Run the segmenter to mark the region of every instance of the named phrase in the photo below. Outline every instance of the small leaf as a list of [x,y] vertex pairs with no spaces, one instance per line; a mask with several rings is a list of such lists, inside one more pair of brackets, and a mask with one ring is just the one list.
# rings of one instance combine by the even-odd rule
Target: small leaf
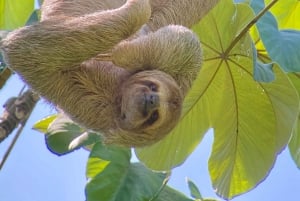
[[34,9],[34,0],[24,0],[21,2],[18,0],[2,0],[1,4],[0,5],[0,29],[12,30],[16,28],[20,27],[24,25]]
[[190,193],[193,198],[203,200],[203,198],[198,188],[191,180],[187,178],[188,188],[189,186]]
[[72,141],[73,140],[79,136],[84,133],[83,129],[76,124],[63,114],[58,114],[57,118],[49,125],[45,138],[46,138],[46,143],[49,150],[55,154],[60,155],[68,153],[74,150],[70,149],[69,150],[69,145]]
[[40,120],[33,125],[33,129],[42,133],[46,134],[48,130],[49,125],[57,118],[57,117],[56,113],[55,115],[51,115],[44,118]]

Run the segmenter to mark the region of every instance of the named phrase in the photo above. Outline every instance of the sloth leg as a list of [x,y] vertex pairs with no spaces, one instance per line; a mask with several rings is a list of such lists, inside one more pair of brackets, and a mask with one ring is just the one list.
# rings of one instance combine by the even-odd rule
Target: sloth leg
[[77,17],[82,16],[86,14],[98,12],[104,10],[108,10],[115,9],[120,7],[127,2],[125,1],[127,0],[44,0],[42,7],[42,16],[41,14],[42,21],[54,18],[59,18],[65,21],[67,17]]
[[78,17],[73,17],[60,23],[60,21],[55,19],[51,20],[51,18],[35,25],[24,27],[9,34],[0,46],[4,54],[4,58],[10,67],[20,73],[25,77],[29,77],[38,76],[42,73],[50,75],[58,71],[69,70],[79,66],[83,62],[95,56],[99,53],[108,52],[116,44],[134,34],[144,24],[148,21],[151,13],[151,9],[148,0],[128,0],[124,5],[116,9],[102,11]]
[[162,27],[170,24],[179,25],[185,26],[190,28],[207,14],[220,0],[151,0],[152,14],[151,18],[147,24],[149,29],[152,31],[154,31]]
[[137,72],[141,70],[160,70],[172,76],[176,80],[183,92],[184,95],[190,87],[198,72],[202,64],[202,52],[200,42],[197,36],[191,31],[183,26],[175,25],[169,25],[148,34],[129,41],[123,41],[114,47],[111,54],[100,54],[95,58],[98,60],[111,60],[114,64],[132,72]]

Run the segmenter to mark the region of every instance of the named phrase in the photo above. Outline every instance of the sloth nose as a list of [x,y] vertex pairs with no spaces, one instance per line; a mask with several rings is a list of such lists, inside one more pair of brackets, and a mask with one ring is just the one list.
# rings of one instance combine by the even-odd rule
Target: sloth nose
[[159,96],[156,94],[155,94],[149,93],[151,94],[146,94],[145,99],[145,106],[147,111],[155,109],[159,106]]

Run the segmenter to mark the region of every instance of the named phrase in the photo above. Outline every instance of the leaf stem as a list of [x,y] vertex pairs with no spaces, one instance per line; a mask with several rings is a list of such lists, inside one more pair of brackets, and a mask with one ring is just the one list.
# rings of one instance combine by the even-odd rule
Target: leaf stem
[[242,30],[234,39],[231,43],[230,45],[226,50],[224,54],[226,56],[228,56],[230,52],[233,48],[240,40],[249,30],[268,10],[272,7],[274,6],[274,4],[278,2],[278,0],[274,0],[271,2],[262,10],[245,26]]

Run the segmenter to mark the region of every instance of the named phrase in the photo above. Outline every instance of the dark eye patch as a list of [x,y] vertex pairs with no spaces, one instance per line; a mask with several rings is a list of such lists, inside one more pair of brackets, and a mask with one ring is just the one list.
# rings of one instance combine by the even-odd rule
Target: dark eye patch
[[147,86],[147,88],[148,86],[151,91],[156,92],[158,91],[158,85],[155,83],[151,81],[145,80],[147,81],[143,81],[142,84]]
[[155,110],[148,119],[145,123],[145,124],[150,125],[154,124],[158,119],[159,118],[159,114],[158,110]]

